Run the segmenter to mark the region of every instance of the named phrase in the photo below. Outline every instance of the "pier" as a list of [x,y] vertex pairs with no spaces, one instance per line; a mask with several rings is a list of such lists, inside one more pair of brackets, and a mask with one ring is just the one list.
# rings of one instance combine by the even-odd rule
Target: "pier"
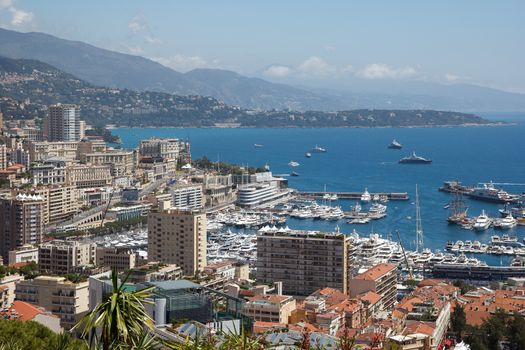
[[517,266],[469,266],[445,264],[435,264],[432,269],[432,277],[435,278],[456,279],[467,280],[481,280],[496,281],[505,280],[511,277],[521,278],[525,277],[525,267]]
[[[297,194],[302,197],[318,199],[322,199],[326,194],[331,195],[337,195],[338,199],[347,199],[360,200],[363,192],[335,192],[313,191],[298,191]],[[377,195],[378,197],[385,196],[390,200],[409,200],[409,196],[407,192],[378,192],[369,194],[373,197]]]

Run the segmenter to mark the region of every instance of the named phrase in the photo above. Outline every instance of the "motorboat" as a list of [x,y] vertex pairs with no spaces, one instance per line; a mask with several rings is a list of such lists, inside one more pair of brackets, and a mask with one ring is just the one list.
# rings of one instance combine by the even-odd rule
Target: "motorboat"
[[305,155],[306,158],[311,158],[312,154],[310,152],[306,152]]
[[428,164],[432,163],[432,160],[416,155],[415,151],[413,151],[412,155],[402,158],[399,161],[400,164]]
[[317,145],[312,149],[312,151],[320,153],[322,153],[326,152],[326,149]]
[[475,220],[473,226],[472,226],[474,230],[481,231],[488,229],[492,223],[492,219],[489,218],[486,214],[484,210],[482,210],[482,212]]
[[288,166],[292,167],[296,167],[300,165],[299,163],[294,161],[290,161],[288,164]]
[[391,143],[388,147],[390,149],[402,149],[402,146],[397,140],[393,139]]
[[299,176],[299,173],[298,173],[294,171],[290,173],[290,176],[297,177]]
[[368,191],[367,192],[367,188],[365,188],[365,190],[361,196],[360,200],[362,201],[360,202],[370,202],[372,198],[372,197]]

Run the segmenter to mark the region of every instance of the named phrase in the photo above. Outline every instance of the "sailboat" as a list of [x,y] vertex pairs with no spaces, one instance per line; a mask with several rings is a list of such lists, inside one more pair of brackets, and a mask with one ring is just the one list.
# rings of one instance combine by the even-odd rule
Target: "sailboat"
[[462,197],[462,192],[456,191],[454,200],[448,204],[449,206],[449,215],[447,219],[449,223],[457,224],[462,222],[467,216],[467,212],[468,208],[465,204]]

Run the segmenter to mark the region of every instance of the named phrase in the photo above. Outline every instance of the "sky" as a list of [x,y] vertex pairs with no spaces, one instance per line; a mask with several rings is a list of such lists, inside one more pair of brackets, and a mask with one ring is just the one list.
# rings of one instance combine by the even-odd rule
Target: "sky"
[[94,0],[84,1],[0,0],[0,27],[21,31],[39,31],[67,39],[83,41],[103,48],[146,57],[183,72],[196,68],[220,68],[279,82],[289,82],[328,88],[347,80],[391,81],[396,80],[410,80],[446,83],[467,83],[499,88],[506,91],[525,92],[525,1],[459,0],[412,1],[406,0],[335,1],[275,0],[172,1]]

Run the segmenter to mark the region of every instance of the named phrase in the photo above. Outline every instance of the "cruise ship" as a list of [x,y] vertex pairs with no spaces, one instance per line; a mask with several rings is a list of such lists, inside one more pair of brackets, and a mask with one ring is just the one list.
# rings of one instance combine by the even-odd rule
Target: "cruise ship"
[[404,164],[428,164],[432,163],[432,160],[416,155],[415,151],[413,151],[412,155],[402,158],[399,161],[399,163]]
[[518,195],[511,194],[501,189],[495,187],[492,182],[488,183],[484,183],[480,186],[476,187],[471,191],[466,193],[467,196],[473,199],[499,203],[503,203],[514,202],[520,200]]
[[388,147],[390,149],[402,149],[402,145],[397,141],[394,139]]

